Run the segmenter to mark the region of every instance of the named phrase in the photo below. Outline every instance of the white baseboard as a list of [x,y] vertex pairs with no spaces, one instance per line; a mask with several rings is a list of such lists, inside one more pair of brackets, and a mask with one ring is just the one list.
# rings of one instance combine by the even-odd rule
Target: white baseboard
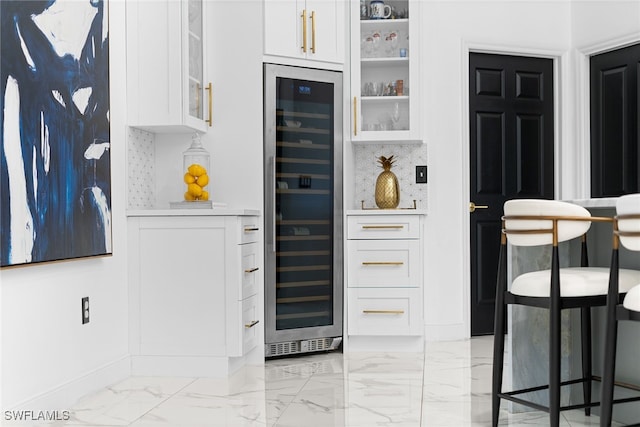
[[401,336],[348,336],[344,343],[343,351],[346,353],[357,352],[424,352],[424,339],[420,336],[405,337]]
[[212,356],[163,356],[133,355],[131,358],[131,374],[134,376],[161,376],[225,378],[238,369],[245,363],[241,358],[216,357]]
[[439,325],[427,324],[425,327],[425,337],[426,341],[450,341],[468,339],[468,337],[463,324],[457,324]]
[[129,354],[114,361],[95,369],[61,385],[46,391],[36,396],[20,402],[9,409],[42,411],[45,410],[66,410],[73,406],[80,398],[86,395],[105,387],[121,381],[127,378],[131,375],[131,364]]

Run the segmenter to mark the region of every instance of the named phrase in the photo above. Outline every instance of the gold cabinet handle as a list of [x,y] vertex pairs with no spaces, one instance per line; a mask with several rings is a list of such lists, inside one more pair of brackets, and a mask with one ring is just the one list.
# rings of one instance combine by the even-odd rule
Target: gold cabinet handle
[[473,202],[470,202],[469,205],[469,212],[473,213],[476,209],[487,209],[490,207],[486,205],[477,205]]
[[302,33],[303,31],[303,44],[302,48],[303,52],[307,53],[307,37],[306,39],[307,31],[307,14],[306,9],[304,9],[301,16],[302,20],[303,28]]
[[362,265],[367,266],[389,265],[403,265],[404,263],[400,261],[387,261],[383,262],[362,262]]
[[208,91],[208,119],[204,121],[209,124],[209,127],[213,126],[212,125],[212,84],[210,81],[207,87],[204,89]]
[[312,11],[311,14],[312,34],[312,41],[311,52],[315,54],[316,52],[316,47],[315,38],[316,32],[315,11]]
[[259,270],[259,267],[254,267],[256,268],[245,269],[244,272],[247,273],[252,273]]
[[243,229],[245,233],[250,232],[259,231],[259,228],[257,227],[248,227]]
[[365,314],[405,314],[404,310],[363,310],[362,312]]
[[254,326],[259,323],[259,320],[253,320],[255,321],[251,321],[249,324],[245,324],[244,327],[248,329],[252,328]]
[[402,225],[363,225],[362,228],[365,229],[401,229],[405,227]]
[[357,134],[358,125],[357,120],[357,97],[354,96],[353,106],[354,124],[354,136],[358,135]]

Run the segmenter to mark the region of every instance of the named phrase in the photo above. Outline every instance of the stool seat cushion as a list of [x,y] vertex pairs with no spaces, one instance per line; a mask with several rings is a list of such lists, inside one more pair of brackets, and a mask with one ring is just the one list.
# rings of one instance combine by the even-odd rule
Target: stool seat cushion
[[624,299],[624,304],[623,302],[624,307],[628,309],[633,311],[640,312],[640,283],[632,288],[627,294]]
[[[589,267],[577,267],[573,268],[560,268],[560,288],[561,297],[573,297],[606,295],[608,291],[609,276],[610,272],[609,268]],[[510,292],[515,295],[537,297],[550,297],[550,280],[551,274],[550,270],[543,270],[523,274],[514,279]],[[627,269],[619,269],[619,293],[625,293],[640,282],[640,271]]]

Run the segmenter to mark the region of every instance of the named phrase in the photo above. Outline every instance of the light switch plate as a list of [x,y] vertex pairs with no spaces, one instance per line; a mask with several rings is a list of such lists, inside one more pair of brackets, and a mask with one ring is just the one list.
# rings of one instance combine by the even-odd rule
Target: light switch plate
[[426,165],[424,166],[416,166],[416,183],[427,183],[427,167]]

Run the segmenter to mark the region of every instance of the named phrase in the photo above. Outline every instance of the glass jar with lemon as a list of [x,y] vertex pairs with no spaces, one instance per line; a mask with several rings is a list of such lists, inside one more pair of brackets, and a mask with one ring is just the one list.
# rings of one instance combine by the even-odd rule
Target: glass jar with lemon
[[184,181],[187,187],[184,197],[184,201],[208,201],[210,196],[208,189],[209,177],[208,172],[209,168],[210,156],[208,152],[202,145],[200,135],[196,133],[193,137],[191,145],[183,154]]

